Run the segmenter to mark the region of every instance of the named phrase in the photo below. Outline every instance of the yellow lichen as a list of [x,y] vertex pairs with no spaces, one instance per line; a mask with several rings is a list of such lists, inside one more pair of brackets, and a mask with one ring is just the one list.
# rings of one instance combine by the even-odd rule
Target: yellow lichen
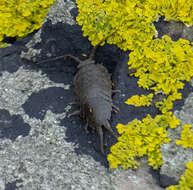
[[110,168],[116,168],[120,164],[124,170],[130,167],[134,168],[138,167],[139,163],[137,162],[137,158],[147,155],[149,163],[153,168],[157,168],[163,163],[161,154],[159,149],[162,143],[170,143],[170,139],[167,136],[167,127],[171,127],[173,128],[179,125],[179,120],[174,116],[173,116],[171,112],[166,113],[168,114],[162,115],[157,115],[154,119],[149,115],[141,121],[136,119],[128,123],[127,125],[119,124],[117,126],[118,133],[121,135],[118,139],[117,143],[110,148],[111,154],[109,154],[107,158],[110,164]]
[[148,0],[148,6],[149,6],[160,15],[164,15],[165,16],[167,20],[172,20],[179,21],[179,20],[186,24],[191,25],[193,25],[193,1],[191,0],[158,0],[160,1],[152,0]]
[[181,140],[176,140],[176,144],[179,145],[181,145],[185,148],[192,148],[193,150],[193,128],[191,131],[192,125],[189,125],[187,124],[182,126],[181,136]]
[[22,37],[28,34],[37,29],[39,29],[50,7],[53,3],[56,0],[1,0],[0,5],[0,46],[3,46],[2,39],[3,41],[4,36],[9,37]]
[[[79,14],[76,21],[82,26],[83,34],[89,37],[89,39],[94,46],[98,44],[102,45],[106,42],[110,44],[115,44],[123,50],[133,50],[130,54],[130,59],[128,63],[130,69],[134,68],[137,72],[132,75],[139,78],[138,82],[139,86],[148,89],[154,90],[155,92],[160,91],[169,97],[157,103],[156,105],[161,112],[165,113],[173,108],[173,102],[177,99],[181,99],[181,94],[177,91],[183,88],[184,85],[182,81],[189,81],[193,74],[193,51],[190,42],[181,38],[177,42],[173,42],[168,36],[165,36],[161,39],[152,39],[156,35],[156,31],[152,22],[162,15],[166,15],[166,19],[179,20],[189,25],[193,24],[193,0],[188,0],[189,4],[184,0],[163,0],[159,1],[151,0],[124,0],[120,1],[116,0],[95,0],[97,1],[89,0],[85,1],[81,0],[76,0],[79,10]],[[140,104],[136,102],[137,107]]]
[[177,42],[173,42],[168,36],[165,36],[161,39],[156,39],[143,46],[144,47],[136,48],[130,55],[129,68],[137,69],[135,73],[131,74],[139,78],[138,83],[139,86],[148,89],[154,90],[155,92],[160,91],[168,96],[162,101],[157,103],[156,106],[164,113],[172,109],[173,105],[173,101],[177,99],[181,99],[181,94],[177,91],[183,88],[184,84],[180,81],[189,81],[193,75],[193,58],[193,52],[189,41],[180,38]]
[[[123,168],[136,167],[138,164],[135,158],[147,154],[150,164],[155,168],[162,164],[159,148],[161,144],[168,140],[166,136],[165,126],[169,126],[173,128],[179,125],[179,120],[169,112],[172,110],[174,101],[182,98],[179,89],[183,89],[184,85],[183,81],[189,81],[193,75],[193,44],[186,40],[180,39],[176,42],[172,41],[169,36],[163,36],[162,39],[156,39],[156,31],[153,22],[161,16],[165,16],[167,20],[181,21],[189,25],[193,25],[193,0],[162,0],[158,1],[154,0],[91,0],[76,0],[79,10],[79,14],[77,18],[78,24],[82,26],[84,36],[88,36],[89,39],[94,46],[99,44],[104,46],[104,43],[114,44],[123,50],[132,50],[129,56],[129,60],[128,64],[130,69],[134,68],[136,72],[130,74],[138,78],[138,85],[155,93],[160,92],[165,95],[165,98],[155,104],[162,114],[161,116],[157,116],[153,119],[149,117],[143,121],[135,120],[126,125],[117,124],[118,132],[122,135],[118,139],[118,143],[111,147],[111,154],[107,155],[111,167],[116,167],[121,164]],[[143,105],[149,105],[152,97],[138,96],[135,95],[125,102],[136,106]],[[149,141],[152,143],[144,143],[142,137],[146,139],[142,133],[142,127],[150,137],[154,138],[150,135],[155,135],[157,129],[162,130],[161,137],[154,141]],[[146,126],[151,119],[151,132]],[[155,119],[159,117],[162,118],[158,125]],[[153,152],[149,151],[148,146],[152,148]]]
[[[139,44],[141,44],[148,40],[152,40],[152,36],[156,34],[155,27],[150,23],[153,17],[149,18],[151,13],[150,9],[143,9],[146,1],[136,0],[124,0],[120,1],[116,0],[94,0],[76,0],[77,5],[79,9],[79,13],[77,19],[78,24],[82,26],[83,34],[84,36],[88,36],[89,39],[94,46],[98,44],[102,41],[106,39],[108,44],[115,44],[119,47],[124,50],[133,50]],[[155,19],[157,18],[153,16]],[[104,43],[100,44],[103,45]]]
[[176,20],[180,20],[185,23],[191,25],[193,24],[193,6],[192,0],[188,0],[188,2],[185,0],[169,0],[167,1],[163,0],[159,1],[153,0],[104,0],[76,0],[79,11],[77,19],[78,24],[82,26],[83,35],[88,37],[92,44],[93,45],[98,45],[101,41],[106,39],[106,42],[110,44],[115,44],[119,47],[124,50],[134,50],[138,46],[142,46],[146,43],[152,40],[153,36],[156,35],[155,26],[151,23],[154,21],[160,16],[165,15],[167,19]]
[[128,104],[138,106],[149,106],[151,105],[152,97],[153,99],[153,95],[152,93],[146,96],[144,95],[138,96],[140,95],[135,95],[128,99],[125,103]]
[[10,45],[7,43],[0,42],[0,48],[8,47]]

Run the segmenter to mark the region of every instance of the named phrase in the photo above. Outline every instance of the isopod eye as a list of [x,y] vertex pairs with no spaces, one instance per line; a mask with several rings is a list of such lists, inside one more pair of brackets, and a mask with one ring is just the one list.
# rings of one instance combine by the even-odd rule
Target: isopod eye
[[84,53],[82,53],[82,56],[86,57],[87,55]]

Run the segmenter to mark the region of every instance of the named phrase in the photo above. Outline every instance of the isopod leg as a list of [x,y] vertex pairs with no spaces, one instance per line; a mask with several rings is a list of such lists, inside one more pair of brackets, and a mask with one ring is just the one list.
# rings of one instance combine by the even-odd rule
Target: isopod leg
[[73,112],[72,113],[67,115],[67,118],[71,118],[69,117],[80,114],[80,110],[77,110]]
[[100,148],[102,153],[104,154],[104,149],[103,136],[103,131],[101,126],[99,126],[98,129],[98,131],[100,139]]
[[85,132],[88,134],[89,133],[88,128],[88,124],[86,122],[85,128]]
[[83,62],[79,59],[79,58],[69,54],[67,54],[66,57],[69,57],[79,63]]
[[113,95],[115,93],[121,93],[121,91],[119,90],[112,90]]
[[52,58],[48,59],[38,62],[35,63],[37,64],[41,64],[46,62],[55,61],[61,59],[67,59],[65,58],[69,55],[61,55],[63,56],[59,56]]
[[113,104],[112,107],[114,112],[118,113],[120,110],[118,107]]
[[118,137],[112,129],[108,121],[107,121],[105,126],[103,126],[113,134],[113,136],[117,138]]

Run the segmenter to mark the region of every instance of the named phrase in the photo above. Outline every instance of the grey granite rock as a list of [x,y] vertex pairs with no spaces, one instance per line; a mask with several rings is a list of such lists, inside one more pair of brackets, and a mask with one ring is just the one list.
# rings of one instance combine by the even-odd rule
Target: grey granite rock
[[[76,9],[74,1],[66,0],[56,0],[47,16],[42,27],[25,46],[27,50],[19,52],[9,55],[0,50],[0,114],[5,117],[1,120],[4,126],[8,121],[11,133],[16,125],[14,125],[15,117],[19,118],[21,128],[29,125],[30,129],[25,134],[18,132],[13,141],[5,136],[0,139],[0,190],[34,190],[48,190],[55,189],[59,190],[84,189],[90,189],[97,190],[101,189],[114,190],[161,190],[155,179],[149,172],[150,168],[145,161],[142,160],[140,168],[136,171],[132,170],[109,169],[106,158],[97,151],[97,136],[91,133],[86,134],[84,130],[84,125],[78,117],[71,119],[66,118],[67,113],[73,109],[68,103],[73,100],[72,83],[74,74],[77,69],[71,60],[65,61],[60,60],[50,64],[36,65],[32,63],[41,60],[67,53],[71,53],[79,56],[83,53],[89,54],[91,46],[87,39],[82,37],[81,28],[76,24],[72,10]],[[118,122],[125,123],[132,120],[134,117],[143,118],[147,113],[156,114],[156,110],[153,108],[148,112],[149,109],[133,108],[127,106],[123,103],[130,95],[138,93],[145,93],[142,89],[138,88],[136,79],[127,80],[126,65],[127,57],[121,55],[120,51],[114,46],[105,46],[98,49],[96,55],[96,59],[99,63],[103,62],[110,71],[115,71],[113,78],[117,86],[122,92],[114,96],[115,104],[119,106],[122,114],[114,115],[111,123],[114,127]],[[162,147],[163,158],[165,162],[161,169],[161,174],[172,176],[177,180],[185,168],[185,160],[192,160],[192,150],[189,149],[185,150],[172,143]],[[193,92],[186,98],[184,106],[174,113],[181,119],[182,123],[193,122],[192,114],[193,102]],[[174,139],[179,138],[180,127],[169,132],[170,137]],[[112,137],[107,134],[106,138],[107,150],[112,144]],[[13,46],[6,50],[7,51],[14,49],[14,53],[17,46]],[[2,131],[7,129],[0,127],[0,135],[3,135]],[[15,66],[12,70],[8,69],[10,64],[12,68],[13,62]],[[186,37],[187,32],[180,31]],[[121,66],[115,66],[118,61]],[[24,59],[29,60],[27,65]]]
[[[168,131],[168,135],[172,140],[173,141],[169,144],[164,144],[161,149],[161,151],[163,155],[163,159],[164,163],[162,167],[161,168],[161,174],[164,174],[168,176],[173,177],[177,180],[179,180],[180,176],[184,173],[186,164],[186,162],[191,161],[193,161],[193,149],[189,148],[184,149],[182,146],[177,146],[175,142],[178,138],[180,140],[181,126],[185,124],[191,124],[193,127],[193,92],[188,95],[188,96],[185,100],[184,104],[181,110],[176,110],[174,113],[175,116],[180,119],[181,123],[181,125],[175,129],[169,129]],[[193,80],[192,78],[191,83],[193,86]]]

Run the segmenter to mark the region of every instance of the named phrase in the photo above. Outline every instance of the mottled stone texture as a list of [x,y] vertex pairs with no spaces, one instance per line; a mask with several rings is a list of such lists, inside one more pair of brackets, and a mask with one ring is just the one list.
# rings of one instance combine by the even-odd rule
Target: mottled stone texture
[[[175,184],[175,180],[179,178],[184,169],[185,161],[191,159],[192,152],[189,150],[184,151],[181,147],[177,147],[174,143],[170,145],[166,145],[162,146],[163,158],[165,162],[161,169],[161,175],[157,172],[150,172],[150,168],[146,161],[142,161],[140,167],[137,171],[116,169],[109,169],[106,157],[100,153],[100,144],[97,135],[91,131],[87,134],[84,129],[85,125],[83,121],[78,116],[68,119],[66,117],[67,113],[71,112],[77,108],[68,104],[74,100],[72,81],[77,70],[76,65],[72,60],[60,60],[44,63],[38,65],[34,63],[43,60],[68,53],[78,56],[81,60],[85,58],[81,55],[84,54],[88,55],[92,48],[87,38],[82,37],[81,29],[76,23],[74,19],[77,14],[77,10],[74,1],[66,0],[57,0],[51,9],[41,29],[35,33],[19,41],[14,43],[11,47],[0,49],[0,190],[30,190],[49,190],[53,189],[62,190],[69,190],[73,189],[80,190],[86,189],[97,190],[101,189],[114,190],[159,190],[164,189],[159,186],[158,181],[164,187],[171,184]],[[112,79],[114,83],[114,88],[122,91],[113,96],[113,102],[122,110],[117,114],[112,114],[111,124],[114,128],[118,122],[122,123],[126,123],[136,118],[141,119],[149,113],[155,116],[158,112],[153,106],[150,108],[140,108],[129,106],[124,103],[130,95],[148,93],[144,90],[137,87],[137,79],[128,76],[127,70],[128,52],[122,52],[115,46],[106,45],[97,49],[95,59],[97,63],[103,63],[112,75]],[[191,112],[193,105],[193,90],[191,85],[187,85],[183,95],[184,99],[175,103],[175,114],[181,119],[182,123],[193,123]],[[108,153],[110,147],[117,140],[108,132],[104,130],[104,141],[105,149]],[[180,127],[173,131],[169,131],[170,136],[174,139],[179,137]],[[165,24],[158,24],[163,33],[168,31],[164,28]],[[182,155],[187,155],[182,162]]]

